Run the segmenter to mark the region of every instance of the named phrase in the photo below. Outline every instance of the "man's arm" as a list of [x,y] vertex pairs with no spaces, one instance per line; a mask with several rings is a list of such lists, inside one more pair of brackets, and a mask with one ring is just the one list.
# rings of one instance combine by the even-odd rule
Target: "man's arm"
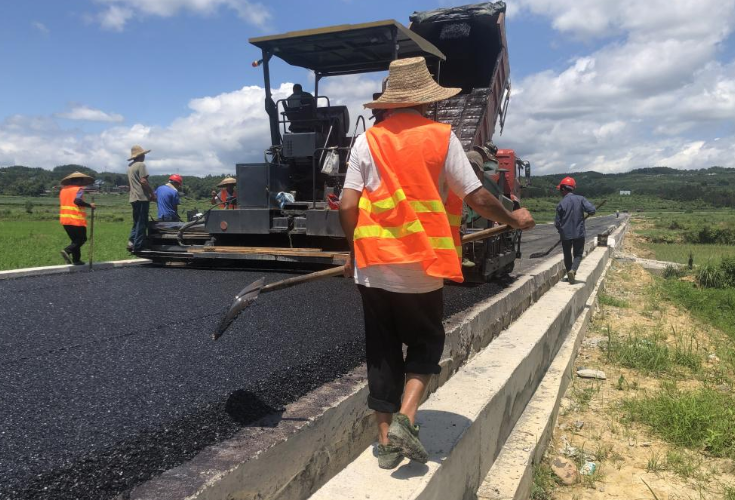
[[141,186],[146,195],[150,201],[156,201],[156,195],[148,181],[148,176],[146,175],[145,177],[141,176],[140,180]]
[[487,219],[511,226],[513,228],[526,230],[535,227],[535,222],[529,211],[523,208],[510,212],[504,208],[501,202],[488,191],[484,188],[480,187],[466,196],[464,200],[472,209],[483,217]]
[[352,277],[353,273],[354,251],[354,232],[358,221],[359,211],[358,207],[361,196],[361,192],[350,188],[345,188],[342,193],[342,197],[340,202],[339,215],[341,225],[350,249],[350,256],[348,261],[345,265],[344,277]]
[[590,215],[594,215],[596,212],[596,207],[590,202],[585,198],[582,198],[582,203],[584,211]]
[[558,204],[555,213],[555,226],[559,231],[561,228],[561,218],[563,213],[563,209],[561,204],[562,203]]

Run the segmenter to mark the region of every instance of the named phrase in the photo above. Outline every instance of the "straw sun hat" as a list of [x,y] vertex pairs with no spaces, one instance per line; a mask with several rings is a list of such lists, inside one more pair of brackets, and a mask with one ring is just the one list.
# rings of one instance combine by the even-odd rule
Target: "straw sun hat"
[[228,185],[235,185],[237,184],[237,180],[232,177],[228,177],[224,179],[216,186],[219,187],[224,187]]
[[148,154],[151,150],[144,150],[141,146],[137,145],[134,145],[131,149],[131,155],[128,161],[131,161],[142,155]]
[[446,88],[439,85],[433,80],[423,57],[410,58],[394,60],[389,67],[389,75],[386,89],[379,98],[363,105],[364,107],[374,109],[389,109],[415,106],[447,99],[454,96],[460,92],[461,88]]
[[71,183],[75,180],[79,178],[78,184],[83,185],[89,185],[94,183],[94,178],[79,171],[71,173],[60,181],[61,185],[67,185]]

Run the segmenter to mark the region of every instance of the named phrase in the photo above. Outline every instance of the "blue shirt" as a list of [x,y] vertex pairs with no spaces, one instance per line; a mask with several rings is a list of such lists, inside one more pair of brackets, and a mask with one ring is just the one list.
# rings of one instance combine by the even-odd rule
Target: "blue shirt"
[[157,199],[158,215],[158,219],[171,218],[178,219],[177,207],[180,203],[179,193],[175,188],[168,184],[157,187],[155,192]]
[[570,193],[565,195],[558,205],[556,210],[555,225],[560,235],[562,240],[569,240],[587,237],[586,236],[584,217],[585,212],[591,215],[596,212],[595,207],[587,200],[582,196]]

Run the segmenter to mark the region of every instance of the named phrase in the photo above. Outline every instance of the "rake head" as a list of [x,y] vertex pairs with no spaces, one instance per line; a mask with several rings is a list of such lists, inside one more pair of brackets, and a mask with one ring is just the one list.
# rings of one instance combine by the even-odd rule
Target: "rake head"
[[222,336],[234,320],[238,317],[240,313],[257,299],[261,290],[264,286],[264,277],[247,286],[240,292],[236,296],[226,314],[220,321],[215,331],[212,336],[213,340],[216,340]]

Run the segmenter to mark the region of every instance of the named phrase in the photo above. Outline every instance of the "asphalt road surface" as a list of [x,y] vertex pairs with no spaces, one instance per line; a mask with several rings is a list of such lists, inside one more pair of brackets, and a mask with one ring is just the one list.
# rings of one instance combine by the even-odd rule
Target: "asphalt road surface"
[[[193,457],[201,448],[232,436],[238,429],[356,367],[364,361],[363,331],[359,293],[349,280],[333,278],[269,294],[244,311],[223,338],[214,343],[209,336],[234,295],[246,284],[262,276],[262,272],[144,267],[139,266],[91,273],[32,277],[0,282],[0,367],[0,499],[103,499],[112,497]],[[445,288],[445,318],[501,291],[505,284],[498,282],[475,286],[449,286]],[[553,228],[542,226],[524,235],[524,258],[517,270],[530,267],[526,257],[553,244],[557,236]],[[588,221],[589,236],[616,221],[601,217]],[[268,273],[268,283],[291,275]]]

